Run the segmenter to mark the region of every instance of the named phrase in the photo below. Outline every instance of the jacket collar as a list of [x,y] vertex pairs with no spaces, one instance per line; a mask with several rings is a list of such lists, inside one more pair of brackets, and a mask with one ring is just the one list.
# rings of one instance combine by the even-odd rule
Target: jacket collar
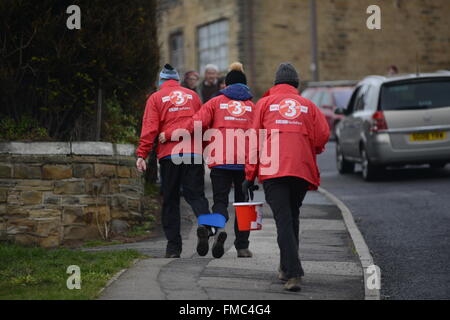
[[176,87],[180,86],[180,85],[179,81],[173,80],[168,80],[164,82],[160,87],[160,89],[162,89],[170,87]]
[[300,95],[298,89],[290,85],[286,84],[278,84],[271,88],[266,94],[266,95],[283,94],[289,94]]
[[236,83],[226,87],[226,88],[220,91],[220,93],[231,99],[242,101],[251,100],[253,97],[248,86],[245,85],[240,83]]

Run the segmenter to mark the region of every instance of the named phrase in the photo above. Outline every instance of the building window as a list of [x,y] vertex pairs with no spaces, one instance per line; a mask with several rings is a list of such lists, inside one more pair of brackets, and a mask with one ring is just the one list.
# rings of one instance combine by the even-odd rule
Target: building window
[[175,33],[170,36],[170,61],[171,65],[175,67],[179,72],[180,74],[183,73],[184,69],[184,52],[183,48],[184,44],[183,35],[180,31],[179,33]]
[[228,52],[229,26],[227,20],[222,20],[217,22],[211,23],[198,28],[198,39],[199,61],[199,68],[202,75],[204,71],[204,67],[208,64],[214,64],[218,66],[220,71],[226,71],[229,64]]

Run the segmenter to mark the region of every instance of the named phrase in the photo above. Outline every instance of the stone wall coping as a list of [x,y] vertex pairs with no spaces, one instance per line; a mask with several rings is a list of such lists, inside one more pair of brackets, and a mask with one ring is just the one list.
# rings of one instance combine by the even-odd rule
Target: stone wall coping
[[135,146],[130,144],[115,144],[107,142],[0,142],[0,154],[36,155],[84,155],[107,156],[134,156],[135,152]]

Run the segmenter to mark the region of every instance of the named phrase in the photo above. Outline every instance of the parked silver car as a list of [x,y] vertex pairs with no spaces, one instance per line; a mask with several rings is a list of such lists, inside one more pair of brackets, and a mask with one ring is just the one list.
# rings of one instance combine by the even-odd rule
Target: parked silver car
[[428,164],[436,168],[443,168],[450,160],[450,72],[439,72],[430,74],[410,75],[392,77],[370,76],[361,81],[356,87],[346,109],[337,109],[336,113],[345,115],[344,119],[339,123],[336,129],[336,160],[338,171],[342,174],[354,172],[355,163],[360,163],[362,168],[362,175],[365,180],[372,180],[377,178],[387,166],[394,166],[410,164]]

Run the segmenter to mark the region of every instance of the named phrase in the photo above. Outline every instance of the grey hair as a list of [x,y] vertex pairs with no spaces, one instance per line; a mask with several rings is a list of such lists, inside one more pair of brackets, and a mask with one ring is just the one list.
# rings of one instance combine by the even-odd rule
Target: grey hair
[[219,69],[217,65],[213,64],[207,64],[205,67],[205,72],[209,70],[213,70],[217,72],[219,72]]

